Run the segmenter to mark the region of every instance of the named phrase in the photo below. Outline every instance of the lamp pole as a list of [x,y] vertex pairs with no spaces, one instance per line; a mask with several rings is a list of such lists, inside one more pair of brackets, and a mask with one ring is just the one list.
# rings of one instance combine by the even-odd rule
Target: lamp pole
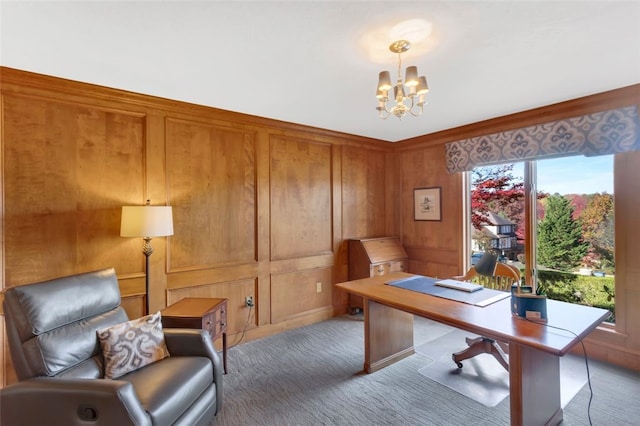
[[145,312],[147,316],[150,310],[149,295],[149,290],[150,286],[149,283],[149,279],[150,263],[149,258],[153,253],[153,249],[150,243],[151,241],[151,237],[144,237],[143,253],[145,256],[145,308],[146,306]]

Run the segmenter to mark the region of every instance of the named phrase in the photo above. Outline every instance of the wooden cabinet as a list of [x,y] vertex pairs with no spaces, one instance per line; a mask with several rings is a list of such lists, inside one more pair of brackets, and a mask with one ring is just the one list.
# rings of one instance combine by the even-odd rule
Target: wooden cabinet
[[[408,267],[408,256],[401,243],[399,237],[380,237],[376,238],[349,239],[348,243],[349,259],[349,280],[385,275],[394,272],[406,272]],[[349,295],[349,301],[350,311],[353,313],[362,308],[362,298],[354,295]]]
[[170,328],[190,328],[206,330],[214,341],[221,336],[223,340],[223,364],[225,375],[227,372],[227,340],[226,336],[227,326],[227,299],[219,298],[186,298],[161,310],[161,314],[163,327]]

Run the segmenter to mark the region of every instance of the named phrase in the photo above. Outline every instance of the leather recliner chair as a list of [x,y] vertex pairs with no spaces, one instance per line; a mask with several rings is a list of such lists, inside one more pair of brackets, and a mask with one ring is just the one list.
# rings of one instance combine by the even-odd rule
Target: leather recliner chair
[[220,359],[207,332],[193,329],[163,329],[169,356],[112,380],[104,378],[104,359],[96,332],[100,329],[128,321],[127,314],[120,305],[121,297],[114,268],[76,275],[39,283],[9,288],[5,293],[4,308],[8,341],[12,360],[19,381],[0,390],[0,422],[3,426],[22,425],[209,425],[222,406],[222,368]]

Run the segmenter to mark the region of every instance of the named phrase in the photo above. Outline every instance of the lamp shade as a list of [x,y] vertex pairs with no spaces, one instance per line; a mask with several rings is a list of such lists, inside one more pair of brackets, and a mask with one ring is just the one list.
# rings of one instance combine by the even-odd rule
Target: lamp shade
[[476,272],[481,275],[488,276],[494,276],[497,262],[497,256],[494,254],[489,252],[485,252],[481,258],[480,258],[475,266]]
[[415,66],[410,66],[406,68],[406,72],[405,85],[408,87],[413,87],[418,86],[419,82],[418,78],[418,74],[417,67]]
[[379,77],[378,90],[382,91],[386,91],[390,90],[391,86],[390,73],[387,71],[383,71],[379,73]]
[[121,227],[120,235],[123,237],[156,237],[173,235],[172,206],[155,206],[145,205],[143,206],[122,206]]
[[430,91],[429,90],[428,84],[425,76],[421,76],[420,78],[419,76],[419,80],[417,88],[417,93],[420,94],[425,94]]

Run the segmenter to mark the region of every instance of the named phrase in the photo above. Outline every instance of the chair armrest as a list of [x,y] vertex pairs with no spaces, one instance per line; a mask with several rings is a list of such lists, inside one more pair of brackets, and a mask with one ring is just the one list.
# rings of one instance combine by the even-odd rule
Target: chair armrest
[[80,379],[34,378],[13,384],[0,390],[0,425],[34,425],[38,424],[59,425],[85,424],[98,425],[151,425],[151,419],[143,408],[131,384],[126,381],[98,379]]
[[223,368],[221,359],[218,353],[215,349],[209,333],[205,330],[193,329],[164,328],[165,341],[168,350],[171,356],[200,356],[209,358],[212,362],[214,375],[213,379],[216,385],[216,407],[218,413],[222,407],[223,385]]

